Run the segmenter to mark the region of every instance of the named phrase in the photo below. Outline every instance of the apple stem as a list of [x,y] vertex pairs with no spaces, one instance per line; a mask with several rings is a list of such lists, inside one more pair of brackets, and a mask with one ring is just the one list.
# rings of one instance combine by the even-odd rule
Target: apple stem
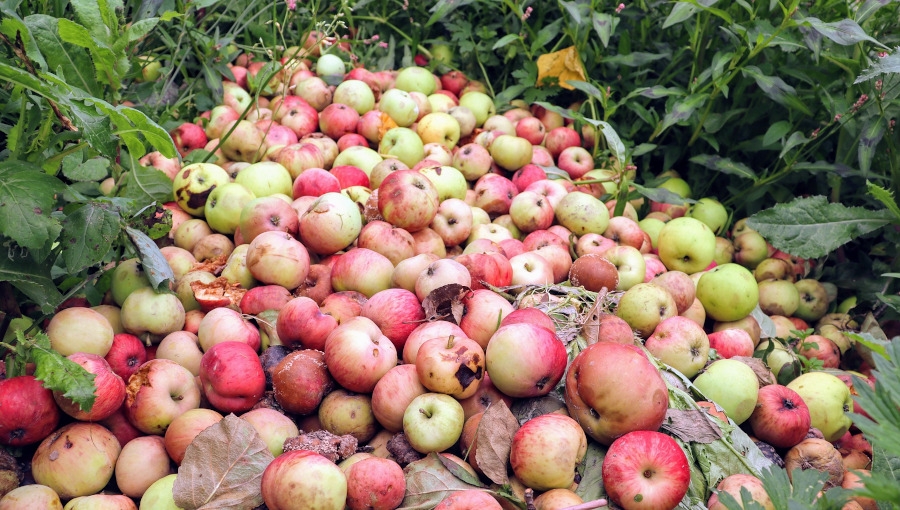
[[608,502],[605,498],[599,499],[587,502],[577,505],[573,506],[565,507],[559,510],[591,510],[607,506]]
[[454,343],[454,335],[449,335],[446,347],[447,349],[451,349],[453,347]]
[[420,408],[419,411],[421,413],[427,417],[427,418],[431,418],[431,414],[424,409]]

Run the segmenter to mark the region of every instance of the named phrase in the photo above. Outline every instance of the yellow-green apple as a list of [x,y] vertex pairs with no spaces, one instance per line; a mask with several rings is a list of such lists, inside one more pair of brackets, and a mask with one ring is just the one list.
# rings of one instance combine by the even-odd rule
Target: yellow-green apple
[[666,223],[658,218],[648,217],[644,216],[638,223],[641,230],[648,234],[650,238],[652,249],[658,249],[658,237],[659,233]]
[[115,464],[114,472],[117,486],[120,492],[129,498],[140,498],[151,484],[172,472],[170,465],[171,460],[166,450],[165,440],[162,436],[148,435],[136,438],[123,445]]
[[660,230],[657,241],[659,256],[668,269],[682,271],[688,274],[696,273],[707,268],[713,260],[716,246],[715,235],[707,225],[696,219],[688,217],[680,217],[670,221]]
[[209,226],[216,232],[230,235],[234,233],[239,223],[241,212],[245,205],[255,198],[255,194],[242,184],[237,182],[230,182],[212,189],[204,206],[204,216]]
[[657,276],[650,281],[668,290],[675,300],[677,309],[679,314],[684,313],[694,302],[696,295],[696,288],[692,280],[686,273],[676,270],[671,270]]
[[345,104],[354,109],[357,113],[361,115],[373,109],[375,105],[375,97],[373,92],[369,85],[360,80],[354,79],[346,79],[338,84],[333,93],[333,103]]
[[432,338],[438,337],[442,337],[446,338],[450,336],[466,337],[465,333],[456,323],[444,320],[436,320],[438,321],[426,322],[418,325],[409,335],[402,351],[402,361],[406,364],[414,365],[419,347],[426,341]]
[[201,361],[199,376],[204,395],[213,407],[223,413],[235,413],[248,411],[261,399],[265,389],[265,374],[256,351],[244,342],[232,341],[217,342],[206,350]]
[[729,218],[728,212],[722,204],[714,198],[708,197],[704,197],[691,204],[685,216],[694,218],[704,223],[717,235],[722,234]]
[[[193,265],[198,262],[191,252],[182,248],[172,245],[160,247],[160,253],[162,253],[173,272],[175,283],[185,274],[193,268]],[[118,305],[97,305],[105,307],[114,306],[118,314]],[[105,314],[107,318],[111,320],[111,316]],[[105,309],[98,309],[102,312]],[[117,317],[120,322],[120,317]],[[92,308],[97,309],[97,307]]]
[[256,197],[263,197],[277,194],[292,195],[293,180],[289,171],[282,164],[272,161],[261,161],[240,169],[234,179],[235,183],[243,184]]
[[733,261],[750,269],[754,269],[757,265],[769,256],[768,247],[765,239],[756,231],[748,231],[735,236],[733,240],[734,250]]
[[[602,341],[589,346],[575,357],[566,375],[565,401],[569,414],[580,423],[588,435],[603,444],[608,445],[619,436],[634,430],[657,430],[663,422],[668,404],[668,391],[665,382],[656,367],[637,346]],[[639,388],[626,382],[635,380],[643,381]]]
[[111,324],[102,314],[90,308],[80,306],[67,308],[57,312],[49,322],[46,328],[46,333],[49,338],[51,348],[64,356],[79,352],[96,354],[102,357],[108,353],[112,346],[115,334]]
[[230,132],[227,138],[222,140],[220,148],[224,156],[231,161],[255,163],[261,160],[266,151],[265,138],[265,133],[257,127],[255,123],[248,120],[238,120],[230,123],[225,126],[223,137]]
[[626,290],[621,297],[615,312],[617,316],[625,320],[643,338],[648,338],[660,322],[668,318],[678,315],[675,300],[667,289],[651,283],[639,283]]
[[391,286],[395,288],[402,288],[414,292],[415,290],[415,283],[421,273],[432,263],[440,259],[437,255],[430,253],[420,253],[398,262],[391,275]]
[[795,278],[793,264],[788,260],[773,257],[769,257],[760,262],[753,271],[754,275],[758,282],[770,279],[794,281]]
[[534,498],[535,510],[549,510],[565,508],[578,505],[585,501],[571,489],[552,489],[542,493]]
[[346,469],[347,485],[347,509],[352,510],[375,509],[390,509],[399,507],[405,497],[406,485],[404,471],[398,463],[390,459],[374,457],[361,460]]
[[424,175],[431,181],[438,193],[438,201],[442,202],[451,198],[460,200],[464,200],[467,190],[467,181],[461,172],[452,166],[446,165],[433,165],[429,164],[418,168],[419,172]]
[[835,441],[839,438],[848,430],[852,423],[847,413],[853,410],[853,402],[849,388],[837,377],[827,372],[816,371],[803,374],[788,383],[787,387],[798,393],[808,407],[811,420],[811,426],[819,429],[827,441]]
[[661,321],[647,339],[644,344],[648,351],[663,362],[679,371],[688,378],[693,378],[706,364],[709,358],[710,341],[703,328],[691,319],[680,316],[674,316]]
[[393,433],[402,431],[403,415],[410,402],[416,397],[429,391],[422,384],[418,374],[416,365],[412,363],[405,363],[393,367],[380,378],[373,389],[371,400],[372,411],[379,424],[387,430]]
[[476,181],[490,171],[493,161],[489,151],[481,145],[474,143],[468,143],[455,150],[453,154],[451,165],[459,170],[468,181]]
[[121,306],[127,296],[136,289],[150,286],[149,279],[144,271],[143,266],[139,258],[133,257],[122,261],[118,263],[112,273],[112,278],[110,284],[110,290],[112,298],[116,305]]
[[325,342],[325,359],[328,370],[337,383],[348,390],[361,393],[370,393],[380,377],[397,363],[397,350],[393,343],[386,337],[372,320],[361,316],[357,316],[341,324],[330,333]]
[[174,510],[180,508],[175,504],[174,497],[174,484],[178,474],[170,474],[154,482],[144,493],[140,500],[140,504],[146,508]]
[[158,342],[161,338],[170,333],[182,329],[185,319],[185,310],[177,295],[170,292],[156,292],[152,287],[145,287],[132,292],[122,305],[121,311],[122,325],[127,332],[139,336],[148,334]]
[[0,380],[0,408],[3,412],[0,416],[0,445],[15,447],[30,445],[42,441],[54,431],[59,423],[61,414],[51,390],[43,387],[43,383],[32,375],[21,375]]
[[701,275],[697,282],[696,296],[701,302],[709,317],[718,321],[732,321],[741,319],[749,314],[758,305],[759,295],[758,285],[753,275],[748,269],[737,263],[728,263],[712,268]]
[[125,408],[128,419],[137,429],[147,434],[162,435],[173,420],[187,410],[199,407],[201,393],[193,375],[188,370],[172,360],[160,359],[153,359],[144,363],[138,371],[130,377],[126,390]]
[[394,267],[390,259],[375,251],[365,248],[355,247],[339,255],[331,269],[331,286],[336,291],[346,291],[351,290],[359,292],[369,297],[382,290],[389,289]]
[[547,395],[559,382],[565,373],[567,362],[566,348],[555,333],[539,325],[518,323],[500,327],[491,337],[485,350],[486,368],[495,387],[505,394],[515,398]]
[[411,232],[423,229],[431,223],[437,213],[439,202],[437,189],[427,177],[414,170],[398,170],[387,175],[382,182],[378,189],[378,208],[385,221]]
[[466,287],[470,287],[472,282],[470,273],[466,267],[455,260],[447,258],[443,258],[435,261],[419,274],[416,280],[415,287],[415,293],[420,302],[424,301],[427,296],[433,291],[446,285],[453,284],[457,284]]
[[525,422],[513,435],[510,451],[510,463],[514,474],[525,486],[541,491],[559,488],[568,488],[573,484],[575,477],[575,468],[580,464],[586,453],[587,447],[587,437],[578,422],[566,415],[551,413],[537,416]]
[[107,428],[95,423],[75,422],[64,426],[45,438],[38,446],[31,460],[31,473],[36,483],[50,487],[64,500],[95,494],[104,488],[112,477],[121,448],[117,439]]
[[429,391],[447,394],[457,399],[463,399],[475,394],[484,374],[485,358],[482,346],[472,338],[448,336],[450,337],[437,337],[424,341],[418,349],[415,364],[420,381]]
[[377,107],[380,111],[388,115],[398,127],[408,127],[414,123],[419,116],[419,109],[417,104],[407,91],[401,90],[396,88],[392,88],[385,91],[380,98]]
[[460,126],[460,133],[461,137],[466,137],[472,134],[476,127],[477,120],[474,112],[468,107],[457,104],[451,108],[446,112],[456,119]]
[[501,134],[494,139],[489,148],[491,156],[495,163],[502,168],[508,171],[513,172],[531,162],[532,158],[532,144],[527,139],[508,134]]
[[344,249],[352,243],[358,236],[362,227],[362,219],[359,209],[351,199],[340,193],[329,192],[324,194],[311,204],[305,213],[299,216],[299,234],[301,242],[312,252],[322,255],[329,255]]
[[219,307],[211,310],[203,317],[200,323],[197,335],[201,349],[205,352],[209,351],[214,345],[224,342],[242,342],[255,352],[260,349],[260,333],[256,326],[249,321],[239,312],[233,309],[225,307]]
[[191,252],[194,257],[200,262],[218,258],[223,256],[227,257],[234,249],[235,245],[231,237],[224,234],[214,233],[204,237],[198,241]]
[[395,157],[408,166],[412,167],[424,158],[424,144],[414,130],[404,127],[395,127],[387,131],[383,136],[379,144],[377,153],[384,155]]
[[707,502],[707,508],[710,510],[725,510],[729,507],[724,503],[725,499],[724,494],[726,494],[743,509],[744,493],[748,495],[750,499],[758,504],[757,508],[761,508],[767,510],[774,510],[775,507],[761,480],[754,476],[741,473],[735,473],[724,478],[717,484],[715,492],[711,495]]
[[485,93],[477,91],[463,92],[459,97],[459,105],[469,109],[474,114],[476,127],[481,127],[488,118],[496,113],[496,109],[493,100]]
[[372,410],[370,393],[353,393],[339,387],[327,394],[319,405],[317,415],[323,429],[337,436],[350,435],[357,439],[359,444],[364,444],[373,438],[379,429],[379,425]]
[[288,233],[277,231],[268,231],[260,234],[250,242],[247,250],[246,263],[248,269],[253,278],[265,284],[280,285],[289,290],[297,289],[305,279],[308,273],[310,264],[309,253],[303,244]]
[[225,81],[223,85],[224,90],[223,103],[231,107],[237,111],[242,112],[252,107],[253,107],[253,99],[249,92],[238,84],[237,83]]
[[286,510],[296,507],[296,501],[302,501],[310,508],[341,509],[345,508],[347,497],[347,478],[335,463],[320,454],[307,450],[293,450],[276,457],[264,470],[261,481],[261,492],[265,505],[272,510]]
[[358,168],[368,175],[374,167],[384,159],[382,155],[367,146],[356,145],[347,147],[338,154],[334,159],[333,166],[354,166]]
[[811,417],[809,409],[801,396],[790,388],[777,384],[760,387],[755,408],[748,420],[748,422],[755,437],[777,448],[790,448],[805,439],[810,427]]
[[609,225],[609,212],[603,202],[587,193],[576,191],[565,195],[554,208],[558,223],[564,226],[577,235],[592,233],[602,234]]
[[554,277],[553,266],[542,256],[536,252],[532,251],[526,251],[508,259],[512,269],[511,285],[551,285],[554,281]]
[[175,246],[182,248],[190,252],[199,241],[204,237],[213,233],[212,229],[208,225],[205,220],[198,218],[193,218],[185,221],[178,226],[174,238]]
[[708,335],[710,347],[715,349],[720,358],[731,358],[736,356],[749,357],[753,355],[755,345],[751,337],[745,330],[736,328],[728,328],[712,332]]
[[106,494],[100,493],[86,496],[80,496],[72,499],[67,502],[63,510],[89,510],[98,509],[121,510],[138,510],[137,506],[131,498],[123,494]]
[[759,299],[759,305],[761,310],[767,315],[773,315],[792,316],[796,311],[800,302],[800,294],[796,286],[792,281],[781,279],[767,279],[758,281]]
[[394,81],[394,87],[409,92],[418,92],[427,95],[434,93],[438,86],[438,81],[430,71],[422,67],[414,66],[408,66],[399,70]]
[[449,150],[453,150],[460,138],[460,125],[456,118],[447,113],[439,112],[433,112],[425,115],[416,123],[416,132],[419,136],[424,144],[433,143],[437,143]]
[[448,395],[440,393],[427,392],[415,397],[406,408],[403,418],[403,431],[413,449],[422,453],[441,452],[450,448],[457,442],[461,434],[464,423],[464,412],[459,401]]
[[756,406],[759,389],[759,382],[753,370],[747,365],[739,361],[731,359],[719,359],[710,364],[703,372],[694,379],[694,384],[702,394],[722,407],[728,417],[739,425],[748,419]]
[[671,509],[677,507],[685,496],[691,483],[691,471],[686,455],[679,444],[670,436],[659,432],[642,430],[628,433],[615,440],[610,446],[604,459],[601,472],[603,483],[610,501],[626,510],[651,509]]
[[199,374],[199,367],[203,352],[200,347],[198,335],[190,332],[182,330],[171,333],[165,337],[158,345],[156,351],[156,358],[167,359],[175,361],[186,368],[195,376]]
[[272,384],[275,401],[287,412],[296,415],[307,415],[314,412],[318,407],[325,395],[333,389],[334,382],[325,364],[325,357],[323,351],[308,349],[303,349],[290,352],[278,363],[272,371]]
[[128,333],[119,333],[114,336],[112,346],[104,358],[109,365],[110,369],[124,381],[128,379],[147,359],[147,355],[145,347],[142,341],[137,337]]
[[714,257],[714,261],[718,265],[722,265],[728,263],[733,262],[735,248],[733,242],[726,238],[717,235],[716,240],[716,248]]
[[90,374],[93,374],[94,395],[95,400],[92,406],[86,410],[81,408],[80,405],[65,395],[63,391],[54,391],[53,396],[62,411],[78,420],[94,422],[105,419],[117,411],[124,401],[125,397],[125,384],[121,377],[114,372],[105,359],[95,354],[77,352],[66,356],[69,360],[79,365]]
[[548,199],[544,196],[534,191],[523,191],[516,195],[512,200],[509,210],[509,214],[516,227],[526,233],[549,228],[552,224],[555,218],[554,210]]
[[799,305],[793,315],[801,319],[808,321],[817,321],[827,312],[829,304],[827,291],[823,284],[817,280],[809,278],[805,278],[797,281],[795,285],[800,295]]
[[801,371],[801,365],[799,359],[792,349],[788,347],[778,339],[762,339],[754,352],[754,356],[763,360],[766,365],[781,384],[786,384],[799,375]]
[[0,497],[0,504],[4,510],[28,510],[36,508],[40,508],[48,510],[64,510],[59,496],[53,488],[40,484],[34,483],[27,485],[22,485],[14,488]]
[[498,131],[504,134],[511,135],[515,135],[515,128],[513,122],[504,115],[493,114],[487,118],[481,128],[486,131]]

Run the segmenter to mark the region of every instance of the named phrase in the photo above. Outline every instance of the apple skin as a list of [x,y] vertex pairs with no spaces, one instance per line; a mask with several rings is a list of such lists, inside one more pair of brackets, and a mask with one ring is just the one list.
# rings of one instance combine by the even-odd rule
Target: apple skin
[[257,352],[244,342],[228,342],[216,343],[205,352],[201,361],[199,376],[204,395],[213,407],[224,413],[235,413],[247,411],[261,399],[265,389],[265,375]]
[[514,398],[525,397],[535,397],[548,394],[564,376],[568,359],[565,347],[553,331],[534,324],[518,323],[500,327],[491,337],[485,350],[486,368],[495,387],[505,394]]
[[326,337],[338,326],[338,321],[332,316],[322,312],[319,305],[310,297],[300,296],[290,300],[279,310],[276,325],[276,330],[279,338],[284,345],[291,348],[300,347],[311,349],[324,350]]
[[103,357],[108,353],[112,345],[115,333],[109,321],[100,313],[90,308],[82,307],[74,307],[64,309],[56,313],[50,321],[46,328],[46,333],[50,340],[51,348],[64,356],[79,352],[93,353]]
[[43,383],[32,375],[23,375],[0,380],[0,414],[0,445],[15,447],[25,446],[42,441],[56,429],[61,417],[60,410],[56,404],[51,390],[43,387]]
[[704,270],[714,259],[716,243],[713,231],[704,223],[696,219],[688,217],[682,217],[671,220],[660,230],[657,241],[659,256],[668,269],[682,271],[689,274]]
[[741,319],[749,314],[757,306],[759,299],[759,292],[757,283],[752,273],[741,265],[734,263],[727,263],[713,268],[702,274],[697,282],[696,296],[701,302],[709,317],[717,321],[732,321]]
[[[569,415],[581,424],[588,436],[605,445],[609,445],[618,437],[636,430],[658,430],[662,424],[668,407],[668,390],[665,382],[656,367],[639,347],[609,342],[600,342],[589,346],[575,357],[566,375],[565,400]],[[630,381],[641,381],[641,385],[634,385]]]
[[310,263],[309,253],[302,243],[287,233],[279,231],[268,231],[260,234],[250,242],[246,257],[246,265],[253,277],[264,284],[279,285],[289,290],[295,289],[301,285],[308,274]]
[[728,359],[737,356],[743,356],[748,357],[753,355],[754,349],[753,341],[749,334],[745,330],[734,328],[728,328],[713,332],[708,335],[711,348],[715,349],[720,358]]
[[325,510],[341,510],[345,507],[347,499],[347,479],[339,467],[326,457],[308,450],[293,450],[285,453],[275,458],[264,470],[261,481],[261,493],[267,508],[271,510],[287,510],[297,508],[297,502],[302,501],[305,508],[313,508]]
[[708,398],[721,406],[729,418],[739,425],[748,419],[756,406],[759,389],[759,382],[753,370],[747,365],[739,361],[731,359],[718,359],[708,366],[705,371],[696,377],[694,381],[695,386]]
[[500,510],[504,508],[497,500],[486,491],[479,489],[466,489],[455,491],[434,507],[434,510],[465,510],[469,509],[490,510]]
[[452,336],[433,338],[422,343],[417,353],[415,364],[420,381],[429,391],[448,394],[459,400],[472,396],[477,390],[484,375],[485,356],[482,348],[475,340],[465,337],[458,338]]
[[676,441],[668,435],[654,431],[636,431],[623,435],[611,444],[602,465],[602,477],[609,499],[626,510],[651,509],[673,509],[679,504],[686,494],[689,487],[691,474],[686,455]]
[[241,415],[240,418],[250,423],[261,437],[271,453],[276,457],[283,453],[283,446],[286,439],[297,436],[299,431],[293,420],[284,414],[274,409],[262,407],[251,410]]
[[174,332],[169,334],[158,344],[156,352],[156,357],[175,361],[186,368],[195,376],[199,374],[199,368],[203,353],[201,349],[197,335],[185,330]]
[[664,288],[651,283],[638,283],[630,288],[622,295],[615,313],[619,317],[623,319],[637,332],[645,339],[650,337],[657,326],[664,320],[677,315],[677,305],[670,292]]
[[358,315],[341,324],[327,336],[325,347],[325,361],[329,371],[337,383],[348,390],[359,393],[371,393],[379,379],[398,362],[396,347],[381,331],[372,320]]
[[688,318],[680,316],[673,316],[660,322],[645,342],[645,346],[649,352],[687,377],[692,379],[706,364],[709,357],[710,342],[708,336],[700,325]]
[[392,460],[375,457],[361,460],[350,467],[346,472],[348,489],[347,506],[349,510],[391,510],[400,506],[405,495],[406,485],[404,472],[398,463]]
[[258,351],[261,345],[261,339],[259,330],[239,312],[230,308],[218,307],[208,312],[201,320],[197,334],[200,347],[205,352],[209,351],[214,345],[225,342],[240,342],[245,344],[254,351]]
[[587,447],[587,438],[583,429],[575,420],[565,415],[552,413],[538,416],[527,421],[517,430],[513,437],[509,457],[513,472],[518,479],[527,486],[540,491],[558,488],[569,488],[574,481],[576,467],[585,456]]
[[162,435],[173,419],[188,410],[199,407],[201,396],[200,389],[189,371],[174,361],[163,359],[153,359],[144,363],[138,371],[130,377],[126,389],[125,407],[129,421],[138,429],[147,434]]
[[173,489],[177,474],[170,474],[154,482],[144,493],[140,500],[141,507],[164,510],[176,510],[179,508],[174,501]]
[[380,291],[390,288],[394,269],[393,263],[386,257],[380,253],[366,248],[355,247],[339,255],[332,267],[331,274],[331,286],[336,291],[358,291],[368,298]]
[[465,419],[462,407],[457,400],[449,395],[429,392],[415,397],[410,403],[404,413],[403,420],[403,430],[411,446],[420,453],[441,452],[450,448],[457,442],[461,434]]
[[759,439],[777,448],[790,448],[797,444],[805,438],[810,426],[811,420],[809,409],[799,394],[788,387],[776,384],[772,384],[760,388],[755,408],[748,421],[754,435]]
[[140,498],[149,486],[157,480],[171,473],[170,458],[166,450],[164,437],[149,435],[136,438],[123,446],[121,452],[117,458],[114,473],[118,489],[126,496],[133,498]]
[[359,444],[364,444],[373,438],[380,428],[372,410],[370,394],[363,394],[350,392],[342,388],[337,388],[324,397],[318,408],[317,417],[322,429],[327,431],[337,436],[350,435],[354,437]]
[[[466,335],[480,345],[481,349],[486,349],[491,338],[497,330],[502,320],[515,310],[512,304],[498,294],[488,289],[478,289],[466,294],[462,300],[465,307],[465,312],[458,324]],[[551,330],[555,334],[555,329]]]
[[44,485],[34,483],[29,485],[22,485],[15,488],[0,497],[0,506],[5,510],[29,510],[39,508],[46,510],[64,510],[59,496],[52,488]]
[[83,422],[74,422],[59,429],[44,439],[39,445],[32,458],[32,474],[36,483],[51,487],[64,500],[94,494],[102,490],[113,476],[116,461],[122,448],[115,436],[107,429],[99,424]]
[[116,412],[125,400],[125,384],[121,377],[114,373],[105,359],[93,354],[83,353],[74,353],[66,357],[71,361],[75,362],[89,373],[94,374],[94,395],[96,399],[91,409],[86,411],[81,409],[79,405],[58,391],[54,392],[54,398],[62,411],[78,420],[93,422],[103,420]]
[[175,418],[167,429],[164,436],[164,446],[169,457],[176,465],[180,465],[184,458],[186,449],[197,435],[210,426],[222,420],[223,416],[217,411],[205,408],[195,408],[187,411]]
[[786,387],[795,391],[802,398],[809,410],[811,421],[811,426],[820,430],[827,441],[833,442],[840,438],[850,428],[852,422],[847,413],[853,410],[853,400],[849,389],[838,377],[825,372],[817,371],[803,374],[791,381]]
[[385,429],[393,433],[402,431],[403,414],[411,401],[416,397],[429,391],[422,384],[415,364],[404,363],[391,368],[376,384],[373,390],[371,400],[372,409],[376,419]]
[[398,353],[403,351],[404,345],[409,335],[425,318],[425,312],[417,296],[408,290],[392,288],[380,291],[371,296],[361,308],[360,315],[371,319],[394,345]]
[[740,504],[742,500],[742,491],[746,490],[750,495],[752,500],[758,503],[760,508],[767,510],[774,510],[775,507],[761,480],[754,476],[741,473],[737,473],[728,476],[721,480],[716,487],[716,492],[711,496],[707,502],[707,506],[709,510],[726,510],[728,507],[721,502],[718,494],[725,493],[729,494]]

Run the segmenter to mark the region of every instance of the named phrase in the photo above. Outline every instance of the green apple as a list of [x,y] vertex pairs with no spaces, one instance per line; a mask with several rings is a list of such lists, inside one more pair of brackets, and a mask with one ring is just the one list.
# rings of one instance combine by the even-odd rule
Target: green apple
[[496,113],[494,102],[488,95],[482,92],[474,91],[463,93],[459,100],[459,106],[466,107],[475,115],[476,127],[482,126],[487,119]]
[[437,82],[433,74],[427,69],[416,66],[411,66],[403,68],[399,71],[395,79],[394,86],[399,89],[409,92],[419,92],[428,95],[434,93],[437,87]]
[[244,185],[255,197],[263,197],[275,194],[284,194],[292,197],[293,191],[293,181],[290,173],[281,163],[266,161],[252,164],[238,171],[234,182]]
[[460,137],[460,125],[457,119],[447,113],[441,112],[433,112],[425,115],[417,124],[416,130],[421,139],[424,144],[433,143],[437,143],[449,151],[455,147]]
[[691,198],[691,189],[689,184],[682,178],[673,172],[664,172],[660,177],[669,177],[657,187],[666,189],[684,198]]
[[218,187],[211,192],[204,208],[204,215],[209,226],[216,232],[228,235],[233,235],[239,223],[241,212],[246,204],[256,198],[253,192],[241,183],[231,182]]
[[609,210],[603,202],[591,195],[578,191],[573,191],[565,195],[559,202],[555,208],[555,215],[558,223],[579,236],[589,233],[603,234],[609,224]]
[[506,170],[513,172],[517,170],[530,162],[533,156],[533,145],[527,139],[513,135],[503,134],[494,139],[489,148],[491,156],[497,165]]
[[177,475],[175,474],[170,474],[158,480],[150,485],[140,498],[139,509],[144,510],[179,510],[182,508],[175,504],[173,490]]
[[419,113],[418,105],[408,92],[396,88],[392,88],[385,91],[379,100],[377,108],[382,112],[386,114],[400,127],[407,127],[413,124],[418,117]]
[[447,199],[453,198],[464,200],[468,188],[468,184],[462,173],[457,169],[451,166],[428,166],[420,169],[419,172],[427,177],[434,185],[438,192],[439,200],[442,202]]
[[424,158],[424,145],[416,132],[409,128],[401,127],[397,127],[389,130],[385,133],[378,147],[378,153],[382,155],[389,155],[395,157],[409,167],[413,167]]
[[818,371],[805,373],[792,381],[786,386],[799,394],[809,409],[811,420],[811,426],[820,430],[827,441],[833,442],[840,438],[850,427],[852,422],[847,413],[853,410],[853,403],[850,391],[846,384],[837,377],[825,372]]
[[148,287],[151,285],[149,279],[144,271],[140,259],[135,257],[123,261],[118,264],[113,271],[112,280],[110,284],[111,295],[115,303],[120,307],[125,300],[133,291],[143,287]]
[[698,279],[696,296],[703,306],[710,318],[719,321],[735,321],[749,315],[758,304],[759,298],[758,284],[750,270],[736,263],[727,263],[708,270]]
[[208,197],[212,190],[231,181],[229,174],[220,166],[210,163],[195,163],[184,167],[178,172],[173,180],[173,193],[177,204],[186,212],[194,216],[202,217],[204,213],[204,207]]
[[668,318],[678,315],[676,301],[669,291],[662,287],[651,283],[638,283],[627,290],[621,297],[615,312],[617,316],[624,320],[645,339],[651,336],[658,324]]
[[420,453],[441,452],[453,446],[460,437],[465,419],[465,414],[462,406],[456,399],[449,395],[429,392],[415,397],[406,408],[403,417],[403,430],[411,446]]
[[759,383],[755,373],[748,365],[733,359],[719,359],[708,366],[705,371],[696,377],[692,383],[708,398],[722,407],[727,416],[739,425],[749,418],[756,405],[759,388]]
[[651,244],[654,249],[658,248],[658,237],[660,232],[667,223],[660,219],[652,217],[645,217],[638,222],[639,227],[650,236]]
[[723,232],[729,216],[728,212],[722,204],[718,200],[709,197],[705,197],[700,199],[695,203],[691,205],[687,213],[687,216],[700,220],[710,228],[717,235]]
[[714,259],[716,247],[716,237],[714,232],[704,223],[697,219],[689,217],[681,217],[670,220],[659,232],[657,240],[658,252],[660,258],[668,270],[676,270],[691,274],[705,270]]
[[794,284],[799,293],[799,304],[794,314],[797,317],[810,322],[818,321],[827,311],[830,303],[829,303],[827,290],[823,284],[815,279],[808,278],[799,280]]
[[337,155],[332,166],[340,166],[345,165],[354,166],[364,171],[367,175],[371,174],[373,168],[378,164],[382,162],[384,158],[376,151],[368,147],[360,146],[353,146],[345,149]]
[[789,317],[793,315],[797,309],[800,299],[800,294],[793,282],[787,280],[777,279],[768,279],[758,282],[759,296],[759,304],[762,311],[767,315],[779,315]]

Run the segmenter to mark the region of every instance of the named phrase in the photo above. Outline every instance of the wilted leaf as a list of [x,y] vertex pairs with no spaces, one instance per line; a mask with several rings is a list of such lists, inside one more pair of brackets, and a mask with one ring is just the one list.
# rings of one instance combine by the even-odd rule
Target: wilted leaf
[[777,383],[775,377],[765,364],[761,358],[740,356],[734,356],[730,359],[741,362],[751,368],[757,377],[760,387]]
[[445,320],[450,320],[458,325],[462,317],[464,310],[463,299],[471,292],[471,288],[457,284],[448,284],[437,288],[428,294],[422,303],[423,308],[425,312],[426,321]]
[[819,258],[858,237],[882,227],[891,222],[893,215],[887,210],[874,211],[859,207],[847,207],[839,203],[829,203],[824,195],[811,197],[798,198],[788,204],[780,204],[757,213],[749,218],[748,225],[759,233],[776,248],[792,255],[804,258]]
[[606,448],[595,441],[589,439],[585,457],[576,469],[576,471],[580,478],[575,493],[585,501],[591,501],[600,499],[606,496],[603,484],[602,475],[602,465],[606,452]]
[[251,424],[229,413],[224,419],[200,432],[187,448],[173,488],[174,501],[180,507],[186,509],[200,509],[225,508],[242,509],[253,508],[263,503],[260,484],[263,472],[274,457]]
[[171,267],[155,243],[147,235],[140,231],[130,227],[126,227],[126,232],[139,252],[142,265],[151,284],[157,291],[166,288],[165,283],[168,281],[174,281],[174,274]]
[[712,423],[707,417],[706,413],[700,410],[693,409],[681,410],[683,409],[668,408],[662,427],[662,431],[677,437],[685,442],[707,444],[717,440],[723,437],[721,429]]
[[574,90],[573,86],[567,83],[568,80],[574,80],[585,81],[586,77],[584,67],[577,50],[576,46],[571,46],[562,50],[556,52],[544,54],[538,57],[537,63],[538,69],[537,86],[542,86],[545,80],[549,78],[557,78],[560,87],[570,90]]
[[444,466],[437,453],[431,453],[424,458],[409,464],[404,468],[406,480],[406,491],[400,510],[431,510],[447,497],[456,492],[467,490],[478,489],[478,487],[465,483]]
[[509,482],[507,467],[513,436],[519,427],[519,422],[503,401],[498,400],[487,408],[483,415],[476,432],[476,462],[486,477],[495,483],[502,485]]
[[462,465],[451,459],[442,455],[438,455],[438,458],[447,469],[457,478],[466,483],[479,488],[486,488],[486,486],[479,480],[477,476],[474,476]]

